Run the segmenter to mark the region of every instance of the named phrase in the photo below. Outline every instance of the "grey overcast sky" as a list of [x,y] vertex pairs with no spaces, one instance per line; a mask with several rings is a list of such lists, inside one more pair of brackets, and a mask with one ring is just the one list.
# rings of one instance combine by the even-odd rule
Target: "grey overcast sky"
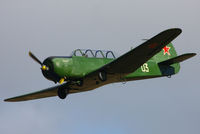
[[200,99],[199,78],[200,72],[199,55],[181,64],[181,71],[170,79],[165,78],[146,80],[130,82],[124,85],[120,83],[108,85],[97,89],[93,91],[78,94],[70,95],[63,101],[56,97],[38,100],[16,103],[10,103],[2,102],[5,98],[39,90],[48,87],[55,85],[43,77],[40,70],[40,66],[31,59],[28,55],[29,49],[42,60],[49,56],[56,55],[69,55],[71,51],[77,48],[106,49],[112,50],[122,54],[134,47],[142,43],[142,39],[147,39],[166,29],[177,27],[182,29],[183,33],[173,42],[178,54],[193,52],[199,53],[200,35],[200,0],[97,0],[0,0],[0,78],[1,82],[0,87],[0,133],[3,134],[76,134],[187,134],[200,134]]

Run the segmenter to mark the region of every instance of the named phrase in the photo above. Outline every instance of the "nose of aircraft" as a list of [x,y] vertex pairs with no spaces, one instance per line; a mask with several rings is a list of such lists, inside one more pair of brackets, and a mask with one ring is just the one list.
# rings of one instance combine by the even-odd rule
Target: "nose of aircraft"
[[29,56],[35,61],[39,64],[41,65],[41,70],[45,78],[48,78],[46,79],[51,80],[55,82],[56,83],[60,81],[60,78],[63,82],[63,77],[62,79],[55,73],[54,68],[53,59],[56,57],[49,57],[46,59],[45,59],[43,63],[31,52],[29,50]]
[[56,82],[55,83],[59,81],[60,79],[58,76],[54,71],[54,66],[52,61],[53,59],[53,57],[48,57],[48,58],[44,60],[43,65],[41,69],[44,76],[46,78],[49,80]]

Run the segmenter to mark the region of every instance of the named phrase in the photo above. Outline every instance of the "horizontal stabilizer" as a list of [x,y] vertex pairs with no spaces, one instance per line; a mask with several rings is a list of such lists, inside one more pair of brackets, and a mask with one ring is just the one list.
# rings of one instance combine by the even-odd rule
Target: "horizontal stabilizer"
[[196,55],[196,53],[186,53],[188,54],[184,54],[170,59],[159,63],[159,65],[167,65],[168,66],[172,64],[181,62],[186,60]]

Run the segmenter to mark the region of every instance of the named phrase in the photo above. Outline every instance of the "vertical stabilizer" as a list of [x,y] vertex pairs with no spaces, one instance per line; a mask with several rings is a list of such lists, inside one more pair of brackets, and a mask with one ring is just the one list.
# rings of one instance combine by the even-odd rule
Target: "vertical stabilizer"
[[177,55],[176,51],[172,43],[169,43],[168,45],[163,48],[160,52],[153,57],[151,58],[158,63],[172,58],[176,57]]
[[[160,52],[153,57],[152,56],[152,61],[153,59],[156,63],[160,63],[168,60],[177,57],[177,54],[175,49],[172,43],[170,43],[164,47]],[[162,75],[166,76],[170,76],[179,72],[180,68],[180,66],[179,62],[176,62],[176,63],[168,65],[164,64],[158,64],[159,67]]]

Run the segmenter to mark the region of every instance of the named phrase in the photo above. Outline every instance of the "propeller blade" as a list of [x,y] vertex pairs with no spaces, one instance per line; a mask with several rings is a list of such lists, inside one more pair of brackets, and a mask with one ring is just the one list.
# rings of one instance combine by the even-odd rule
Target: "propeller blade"
[[42,66],[43,66],[42,62],[34,55],[33,54],[33,53],[29,51],[29,56],[38,63]]

